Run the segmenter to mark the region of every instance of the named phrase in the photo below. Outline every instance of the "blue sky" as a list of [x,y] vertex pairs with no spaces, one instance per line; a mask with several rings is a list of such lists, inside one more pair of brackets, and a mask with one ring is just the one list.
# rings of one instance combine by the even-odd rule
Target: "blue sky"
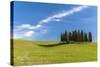
[[13,24],[14,22],[14,38],[17,39],[22,39],[39,40],[60,40],[60,33],[65,31],[65,30],[69,31],[78,30],[84,30],[86,32],[92,32],[93,37],[93,41],[96,41],[97,39],[97,10],[96,6],[77,5],[65,4],[54,4],[44,3],[28,2],[14,1],[14,6],[13,4],[14,9],[14,13],[13,15],[14,19]]

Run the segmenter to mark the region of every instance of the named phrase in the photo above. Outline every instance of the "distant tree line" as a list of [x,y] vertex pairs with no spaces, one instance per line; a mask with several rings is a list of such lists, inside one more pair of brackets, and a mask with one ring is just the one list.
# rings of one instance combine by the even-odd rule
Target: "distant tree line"
[[75,30],[71,32],[68,32],[67,30],[61,33],[61,42],[65,43],[76,42],[92,42],[92,33],[91,32],[87,32],[89,33],[82,31],[84,30]]

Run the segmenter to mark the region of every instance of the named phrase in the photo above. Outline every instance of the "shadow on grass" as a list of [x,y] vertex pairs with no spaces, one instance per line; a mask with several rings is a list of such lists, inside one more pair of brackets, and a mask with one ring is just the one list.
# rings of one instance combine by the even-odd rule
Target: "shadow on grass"
[[67,42],[69,43],[63,42],[61,43],[60,41],[59,43],[49,44],[38,44],[38,46],[45,47],[52,47],[64,45],[67,44],[65,45],[74,44],[80,44],[82,42]]
[[54,44],[50,44],[44,45],[38,44],[39,46],[44,47],[51,47],[58,46],[66,44],[67,43],[58,43]]

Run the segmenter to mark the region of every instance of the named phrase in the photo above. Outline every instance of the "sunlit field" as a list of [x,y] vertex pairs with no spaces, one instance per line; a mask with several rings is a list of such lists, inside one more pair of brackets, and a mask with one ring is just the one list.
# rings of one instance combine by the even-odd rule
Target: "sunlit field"
[[92,61],[96,61],[97,59],[97,44],[95,43],[84,42],[82,43],[66,44],[59,44],[59,42],[55,41],[37,41],[21,40],[14,40],[14,43],[12,44],[14,48],[14,65],[30,65],[34,64],[32,65],[36,64],[34,65],[39,64],[46,64],[61,63],[77,62]]

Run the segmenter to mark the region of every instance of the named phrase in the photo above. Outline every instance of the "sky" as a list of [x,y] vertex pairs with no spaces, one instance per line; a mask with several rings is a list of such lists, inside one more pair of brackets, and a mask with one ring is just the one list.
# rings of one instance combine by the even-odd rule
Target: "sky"
[[14,38],[16,39],[20,39],[33,40],[37,41],[54,40],[60,40],[60,35],[62,31],[63,33],[66,29],[68,31],[79,30],[83,30],[85,32],[92,32],[93,40],[93,41],[97,41],[97,7],[95,6],[80,5],[66,4],[58,4],[46,3],[30,2],[16,1],[12,2],[14,3],[13,8],[14,8],[13,13],[13,22],[10,22],[14,24],[13,26]]

